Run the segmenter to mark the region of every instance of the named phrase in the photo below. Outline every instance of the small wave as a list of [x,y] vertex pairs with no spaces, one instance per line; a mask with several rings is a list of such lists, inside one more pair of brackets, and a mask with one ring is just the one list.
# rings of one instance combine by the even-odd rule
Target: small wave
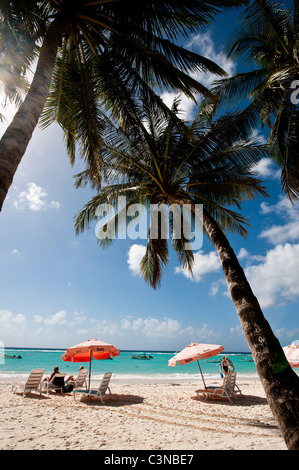
[[24,374],[20,373],[21,374],[15,373],[1,373],[0,376],[0,382],[16,382],[16,383],[25,381],[28,377],[28,374]]
[[5,348],[1,348],[6,351],[4,352],[7,353],[15,354],[20,352],[32,354],[33,353],[57,353],[64,354],[62,353],[66,350],[52,349],[27,349],[21,348],[15,349]]

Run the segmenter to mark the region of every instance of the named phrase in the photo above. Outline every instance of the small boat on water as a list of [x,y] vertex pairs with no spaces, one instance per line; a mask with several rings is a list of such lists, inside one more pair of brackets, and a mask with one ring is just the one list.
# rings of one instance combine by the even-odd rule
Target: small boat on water
[[146,353],[142,353],[144,354],[139,354],[131,355],[131,359],[148,360],[153,359],[153,357],[149,355],[146,355]]
[[245,362],[254,362],[252,358],[248,356],[242,356],[242,359],[241,357],[240,361]]
[[22,359],[22,358],[19,354],[19,356],[12,355],[14,356],[4,354],[3,357],[8,358],[18,359]]

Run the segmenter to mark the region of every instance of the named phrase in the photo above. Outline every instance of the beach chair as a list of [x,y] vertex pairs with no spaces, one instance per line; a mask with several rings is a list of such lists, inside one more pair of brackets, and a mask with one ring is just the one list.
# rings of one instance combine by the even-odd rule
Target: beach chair
[[44,369],[33,369],[30,373],[27,380],[25,384],[21,384],[13,385],[12,388],[12,392],[15,394],[18,389],[23,389],[23,396],[25,397],[27,392],[30,392],[34,390],[39,391],[41,396],[41,381],[44,373]]
[[65,373],[56,373],[49,382],[47,381],[43,382],[43,386],[48,395],[50,390],[63,392],[64,385],[64,379],[66,375]]
[[200,395],[204,395],[205,399],[209,398],[227,398],[232,403],[232,397],[240,392],[241,395],[241,391],[236,384],[236,372],[232,372],[227,374],[224,378],[223,385],[219,387],[208,387],[204,389],[195,390],[199,398]]
[[85,386],[85,390],[87,390],[87,384],[86,380],[88,372],[88,369],[81,369],[77,377],[73,383],[72,381],[73,387],[74,385],[74,390],[78,390],[84,386]]
[[109,385],[112,374],[111,372],[106,372],[108,373],[105,373],[98,388],[96,389],[82,390],[73,390],[74,401],[75,400],[76,402],[76,395],[79,393],[83,394],[82,395],[80,399],[81,400],[83,396],[90,398],[93,396],[95,397],[99,397],[102,403],[104,403],[104,402],[103,398],[106,394],[108,390],[111,398],[111,391]]

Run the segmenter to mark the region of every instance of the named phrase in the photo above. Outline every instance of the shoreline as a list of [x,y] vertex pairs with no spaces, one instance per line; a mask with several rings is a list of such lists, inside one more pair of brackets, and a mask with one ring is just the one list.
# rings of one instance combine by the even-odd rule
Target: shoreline
[[[203,386],[200,378],[186,382],[152,383],[118,383],[112,378],[110,384],[112,396],[106,397],[103,405],[99,399],[75,401],[72,394],[59,394],[53,393],[40,395],[33,392],[25,398],[21,393],[12,394],[11,389],[12,381],[0,382],[0,446],[1,450],[137,450],[287,450],[286,446],[267,403],[262,385],[259,379],[237,377],[237,383],[243,394],[235,396],[232,403],[225,399],[199,399],[195,391]],[[220,385],[221,379],[204,378],[207,385]],[[92,386],[97,386],[98,382],[92,379]]]

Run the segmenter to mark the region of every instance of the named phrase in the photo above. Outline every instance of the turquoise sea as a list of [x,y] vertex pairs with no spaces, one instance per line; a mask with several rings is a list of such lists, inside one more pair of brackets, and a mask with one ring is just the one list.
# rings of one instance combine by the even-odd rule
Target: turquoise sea
[[[99,381],[104,373],[110,370],[113,374],[113,382],[151,382],[155,376],[155,381],[161,382],[201,380],[201,377],[197,362],[175,367],[168,367],[168,360],[175,355],[176,351],[123,351],[112,360],[92,360],[92,381]],[[15,381],[24,380],[33,368],[45,368],[45,374],[49,375],[55,366],[59,366],[60,371],[68,374],[76,374],[81,363],[64,362],[61,357],[65,350],[55,349],[6,348],[1,351],[0,364],[0,381]],[[204,360],[199,361],[205,378],[215,378],[220,379],[220,369],[219,364],[223,355],[232,360],[239,377],[246,376],[257,377],[256,367],[251,355],[247,353],[224,352],[220,355]],[[141,354],[145,352],[153,358],[149,360],[132,359],[131,356],[135,354]],[[3,353],[9,356],[21,356],[22,359],[4,357]],[[89,368],[89,363],[83,363],[84,367]]]

